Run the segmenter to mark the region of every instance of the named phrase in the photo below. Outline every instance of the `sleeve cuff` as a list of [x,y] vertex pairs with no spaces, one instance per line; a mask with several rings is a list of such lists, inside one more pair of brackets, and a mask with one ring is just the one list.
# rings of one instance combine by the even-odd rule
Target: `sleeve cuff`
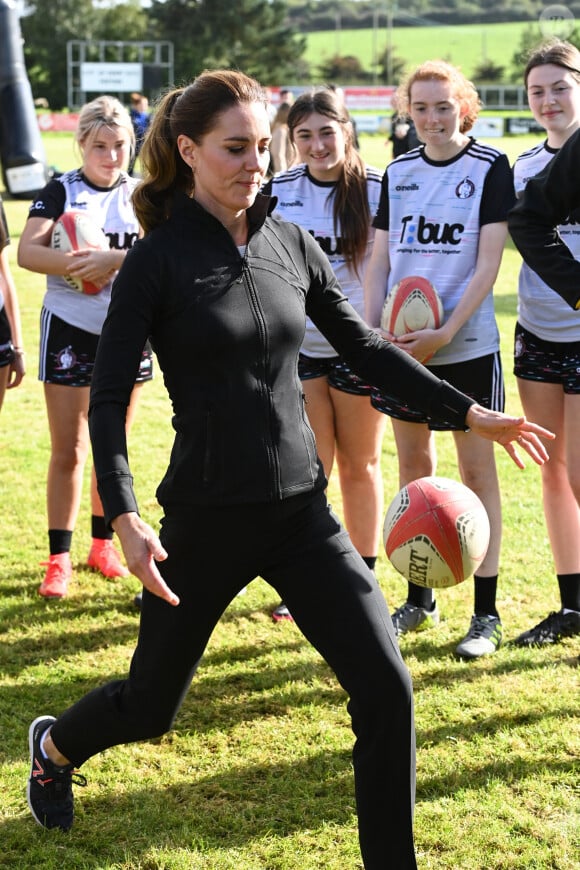
[[137,502],[133,488],[133,476],[125,473],[113,473],[98,481],[98,490],[104,509],[105,521],[109,527],[113,519],[120,514],[132,512],[139,513]]
[[434,420],[445,422],[449,422],[461,428],[465,431],[469,431],[469,427],[465,423],[467,413],[470,407],[476,403],[474,399],[470,398],[447,382],[442,380],[435,391],[433,397],[429,414]]

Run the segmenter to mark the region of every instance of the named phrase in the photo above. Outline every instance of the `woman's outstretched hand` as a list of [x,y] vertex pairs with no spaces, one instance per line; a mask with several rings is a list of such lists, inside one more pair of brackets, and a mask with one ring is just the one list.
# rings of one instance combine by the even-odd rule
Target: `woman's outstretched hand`
[[112,521],[112,525],[120,540],[128,568],[142,583],[144,587],[173,606],[177,606],[180,602],[179,598],[166,584],[155,562],[166,560],[168,554],[161,544],[158,537],[151,527],[142,520],[136,512],[127,512],[119,515]]
[[556,437],[552,432],[538,425],[526,420],[525,416],[514,417],[498,412],[489,410],[479,405],[475,404],[470,407],[466,416],[466,423],[472,431],[484,438],[495,441],[504,447],[506,451],[518,467],[524,468],[525,466],[517,451],[518,446],[525,450],[538,465],[542,465],[549,459],[549,455],[541,439],[552,440]]

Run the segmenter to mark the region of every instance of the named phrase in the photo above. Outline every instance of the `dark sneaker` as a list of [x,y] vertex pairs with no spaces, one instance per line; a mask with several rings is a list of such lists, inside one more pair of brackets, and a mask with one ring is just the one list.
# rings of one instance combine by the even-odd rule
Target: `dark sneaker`
[[73,766],[58,767],[44,757],[40,747],[41,739],[45,732],[56,720],[51,716],[41,716],[33,721],[29,730],[29,742],[31,762],[31,771],[27,789],[28,804],[35,820],[38,824],[48,829],[57,828],[67,832],[71,827],[74,819],[74,804],[72,790],[72,783],[83,786],[87,784],[85,777],[73,771]]
[[580,612],[572,611],[565,612],[561,610],[557,612],[552,612],[543,620],[529,630],[521,634],[512,642],[517,646],[540,646],[558,643],[565,638],[580,634]]
[[468,658],[474,658],[493,653],[501,646],[503,631],[499,617],[484,615],[472,615],[470,627],[466,635],[456,648],[456,654],[461,657]]
[[281,603],[274,609],[272,613],[272,617],[275,622],[285,621],[294,622],[293,618],[287,606],[283,602],[279,602]]
[[413,605],[409,602],[406,602],[396,610],[395,610],[391,617],[395,633],[397,637],[412,631],[422,631],[436,626],[440,620],[439,612],[436,606],[431,610]]

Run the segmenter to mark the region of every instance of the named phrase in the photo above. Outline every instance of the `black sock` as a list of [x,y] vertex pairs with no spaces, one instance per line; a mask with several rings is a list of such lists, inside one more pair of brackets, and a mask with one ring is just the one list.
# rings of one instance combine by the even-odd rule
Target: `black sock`
[[113,533],[107,526],[105,522],[104,516],[92,515],[91,520],[91,527],[92,537],[103,540],[113,540]]
[[480,616],[491,615],[499,618],[499,614],[496,608],[496,599],[498,575],[486,577],[481,577],[474,574],[474,614]]
[[55,555],[70,552],[73,532],[69,530],[53,529],[48,529],[49,543],[49,551],[51,555]]
[[365,563],[370,569],[374,571],[376,563],[377,557],[378,556],[363,556],[362,558]]
[[558,574],[557,577],[562,605],[562,609],[568,609],[580,612],[580,573],[574,573],[570,574]]
[[414,606],[422,608],[429,611],[434,609],[435,605],[435,595],[433,589],[422,587],[412,583],[408,583],[408,592],[407,601]]

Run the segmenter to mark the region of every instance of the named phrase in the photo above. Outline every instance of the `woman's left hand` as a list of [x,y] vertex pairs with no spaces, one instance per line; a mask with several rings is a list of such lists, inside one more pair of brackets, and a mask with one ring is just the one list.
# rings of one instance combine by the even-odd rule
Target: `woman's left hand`
[[525,416],[513,417],[503,413],[489,410],[475,403],[469,409],[466,416],[466,423],[472,431],[484,438],[495,441],[504,447],[506,451],[518,467],[524,468],[525,466],[516,449],[518,445],[529,454],[532,459],[539,465],[543,465],[549,459],[549,455],[541,439],[552,440],[556,437],[553,432],[526,420]]

